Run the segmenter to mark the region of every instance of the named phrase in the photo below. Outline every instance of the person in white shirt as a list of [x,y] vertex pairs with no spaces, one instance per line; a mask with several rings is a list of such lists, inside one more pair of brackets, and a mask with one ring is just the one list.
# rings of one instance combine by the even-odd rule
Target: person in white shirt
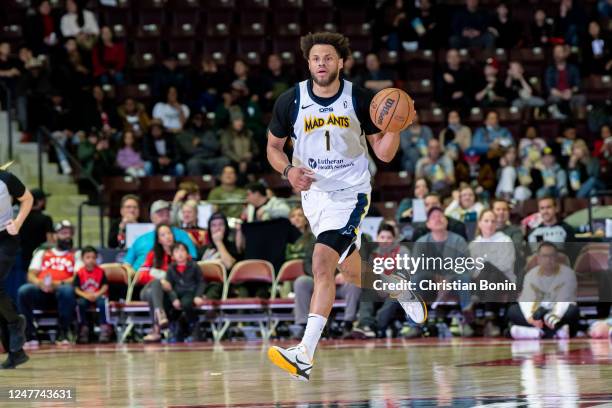
[[453,194],[454,198],[445,211],[445,215],[463,222],[469,222],[476,221],[485,207],[482,203],[476,201],[476,196],[472,187],[466,184],[461,186],[459,190],[458,196],[455,196],[456,193]]
[[189,117],[190,111],[188,107],[178,101],[178,92],[176,88],[172,86],[168,88],[166,102],[160,102],[156,103],[153,109],[153,117],[157,119],[161,120],[166,130],[173,133],[177,133],[183,130],[183,128]]
[[568,266],[560,263],[558,259],[558,252],[555,244],[546,241],[538,246],[538,265],[532,269],[526,274],[518,304],[512,305],[508,310],[508,320],[512,325],[511,334],[514,339],[567,338],[576,332],[579,316],[579,310],[575,302],[576,298],[577,284],[575,272]]
[[90,11],[83,8],[83,5],[75,0],[66,0],[66,7],[67,13],[62,16],[60,24],[61,32],[64,37],[77,37],[77,41],[79,41],[79,37],[84,36],[98,37],[100,30],[95,15]]

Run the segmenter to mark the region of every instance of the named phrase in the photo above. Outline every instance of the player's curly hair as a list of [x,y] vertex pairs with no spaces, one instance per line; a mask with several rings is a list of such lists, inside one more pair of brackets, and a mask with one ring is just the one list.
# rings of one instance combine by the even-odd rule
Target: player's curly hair
[[329,32],[318,32],[316,33],[309,33],[301,37],[300,41],[300,45],[304,58],[308,61],[310,51],[313,46],[319,44],[331,45],[335,48],[339,56],[345,61],[351,53],[350,48],[349,39],[341,34]]

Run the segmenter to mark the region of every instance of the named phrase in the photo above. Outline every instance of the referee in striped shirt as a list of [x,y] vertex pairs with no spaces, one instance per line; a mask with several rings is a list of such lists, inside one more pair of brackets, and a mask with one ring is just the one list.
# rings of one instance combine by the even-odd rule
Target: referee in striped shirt
[[[0,365],[0,369],[10,369],[27,362],[29,358],[23,350],[25,339],[25,333],[26,321],[24,316],[18,314],[12,300],[5,290],[5,281],[15,260],[19,244],[18,232],[30,211],[33,203],[33,197],[20,180],[13,174],[5,170],[6,166],[1,166],[0,171],[0,328],[2,345],[9,357]],[[19,212],[13,219],[13,204],[16,200],[19,204]]]

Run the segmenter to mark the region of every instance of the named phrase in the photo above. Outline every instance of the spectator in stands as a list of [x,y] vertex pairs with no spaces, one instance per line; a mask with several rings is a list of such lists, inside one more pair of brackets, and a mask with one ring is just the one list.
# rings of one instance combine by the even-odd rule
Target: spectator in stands
[[363,83],[363,79],[359,72],[359,71],[355,65],[355,60],[352,55],[349,55],[344,62],[342,72],[342,77],[345,79],[354,83],[361,84]]
[[597,4],[597,10],[600,16],[606,18],[612,18],[612,0],[599,0]]
[[447,121],[447,127],[442,130],[439,135],[440,144],[446,149],[447,145],[453,143],[458,146],[461,152],[467,150],[471,144],[472,132],[470,128],[461,123],[461,117],[459,112],[453,109],[448,112]]
[[155,238],[153,249],[149,251],[144,262],[138,269],[137,280],[138,284],[144,286],[140,294],[141,300],[148,302],[153,325],[151,332],[142,339],[148,343],[161,341],[161,336],[160,331],[168,326],[168,320],[166,312],[171,287],[165,279],[167,272],[172,261],[172,249],[175,244],[175,239],[172,228],[167,224],[158,224],[154,232]]
[[150,122],[150,133],[145,136],[143,146],[143,158],[145,161],[145,171],[147,175],[162,174],[170,174],[176,176],[182,176],[184,173],[184,165],[178,161],[178,154],[174,136],[164,132],[164,126],[160,120],[155,119]]
[[565,45],[556,45],[553,50],[553,54],[554,64],[547,68],[545,74],[545,82],[546,88],[549,94],[548,101],[551,104],[550,111],[555,119],[564,119],[571,114],[571,110],[585,105],[585,100],[584,95],[579,95],[581,81],[580,76],[580,72],[576,66],[566,62],[569,55],[569,48]]
[[[11,54],[11,45],[7,42],[0,42],[0,83],[4,84],[10,90],[13,100],[16,96],[16,89],[18,80],[22,73],[23,65],[18,58],[14,58]],[[2,99],[4,101],[6,100],[4,94],[4,89],[0,88]]]
[[56,341],[61,344],[69,344],[69,334],[74,321],[75,299],[72,283],[74,278],[74,273],[82,268],[81,252],[73,249],[73,241],[74,229],[70,221],[64,220],[55,225],[56,241],[54,246],[48,249],[39,249],[34,254],[28,270],[28,283],[20,287],[18,293],[18,303],[20,313],[26,316],[27,322],[26,336],[28,341],[26,344],[31,347],[37,347],[39,343],[37,338],[33,314],[33,309],[57,309],[59,316],[59,331]]
[[[470,256],[466,241],[460,236],[448,230],[448,220],[441,207],[433,207],[428,211],[426,225],[430,232],[425,235],[418,238],[412,251],[417,254],[422,254],[426,257],[439,258],[453,258]],[[458,274],[453,271],[445,271],[447,270],[438,271],[426,270],[420,269],[413,276],[417,283],[423,280],[433,280],[436,274],[449,282],[458,281],[464,283],[469,283],[470,277],[468,273]],[[462,313],[468,318],[471,314],[472,304],[470,291],[459,290],[454,292],[459,298],[459,302]],[[461,334],[469,338],[473,332],[469,325],[469,321],[464,320],[461,326]],[[439,291],[435,301],[443,301],[448,292],[444,291]]]
[[[467,233],[465,225],[462,221],[452,218],[447,218],[447,230],[460,236],[465,240],[467,240]],[[425,196],[424,201],[425,209],[427,213],[433,208],[442,208],[442,204],[440,195],[431,191]],[[411,241],[415,242],[421,237],[427,235],[430,231],[426,222],[413,223],[414,230]]]
[[413,200],[424,200],[426,196],[430,191],[429,183],[425,177],[420,177],[415,179],[414,184],[414,189],[413,193],[414,197],[410,198],[406,198],[402,199],[398,206],[396,213],[396,221],[401,222],[411,222],[413,217]]
[[166,131],[173,133],[177,133],[181,131],[187,122],[190,114],[189,108],[178,100],[178,91],[176,87],[170,86],[167,91],[166,102],[159,102],[155,104],[152,114],[153,118],[161,120]]
[[463,222],[475,222],[479,217],[481,212],[485,209],[484,205],[476,200],[476,195],[473,188],[468,185],[462,185],[459,189],[457,194],[453,193],[453,201],[448,206],[445,211],[445,215]]
[[556,200],[551,197],[538,198],[538,212],[528,225],[529,229],[527,235],[527,239],[529,243],[538,243],[546,241],[554,243],[574,242],[574,232],[573,228],[564,222],[557,219],[557,209]]
[[413,123],[406,129],[400,132],[400,146],[402,154],[402,169],[411,173],[415,172],[415,167],[420,158],[427,156],[427,147],[428,143],[433,137],[433,133],[430,127],[426,125],[421,125],[417,114],[414,119]]
[[571,122],[566,122],[562,127],[562,136],[555,138],[555,143],[553,146],[555,155],[559,158],[559,162],[563,167],[567,167],[571,156],[573,151],[573,145],[577,139],[577,135],[576,126]]
[[506,149],[500,160],[500,165],[498,171],[498,175],[497,179],[498,181],[495,193],[495,197],[510,200],[515,197],[515,187],[517,179],[517,157],[515,147],[511,147]]
[[[230,165],[225,165],[219,179],[220,185],[211,190],[208,196],[208,200],[215,201],[238,201],[242,202],[246,197],[246,191],[236,186],[237,176],[235,168]],[[243,210],[243,204],[238,204],[220,205],[215,203],[219,211],[227,217],[239,218]]]
[[516,188],[514,190],[514,194],[513,198],[518,201],[526,200],[536,195],[539,190],[544,186],[542,174],[540,165],[536,166],[532,165],[528,159],[524,158],[520,164],[516,169],[518,181]]
[[106,313],[108,285],[104,270],[97,265],[97,250],[91,246],[87,246],[82,251],[83,263],[83,267],[76,271],[73,284],[78,310],[77,316],[80,328],[77,343],[84,344],[89,343],[90,335],[90,330],[89,309],[94,305],[96,309],[100,331],[99,343],[109,343],[113,332],[112,327],[107,322],[107,318]]
[[92,177],[96,182],[101,183],[103,177],[115,175],[115,153],[111,150],[108,138],[102,135],[94,128],[87,135],[86,139],[79,144],[77,151],[77,157],[84,173],[79,176],[84,178],[88,176]]
[[56,57],[51,59],[51,64],[53,68],[53,84],[61,89],[63,95],[71,101],[76,101],[81,99],[88,90],[92,83],[92,78],[91,55],[86,51],[79,48],[76,40],[72,37],[66,37],[64,44],[64,48]]
[[496,225],[497,231],[501,232],[510,237],[514,245],[517,260],[520,260],[522,255],[524,254],[525,240],[523,233],[519,226],[515,225],[510,222],[510,214],[511,210],[509,201],[497,199],[492,202],[492,209],[496,219]]
[[471,107],[472,93],[472,88],[471,84],[472,80],[471,75],[467,69],[462,65],[460,55],[457,49],[449,49],[446,54],[446,64],[442,69],[438,78],[436,90],[437,95],[436,99],[444,106],[451,108],[458,109],[464,114],[468,112]]
[[486,11],[479,8],[479,0],[466,0],[466,8],[455,13],[453,17],[451,25],[452,35],[449,42],[451,48],[485,48],[490,49],[494,47],[495,43],[495,37],[490,30],[492,24]]
[[105,136],[115,139],[117,131],[120,127],[119,119],[114,101],[110,100],[105,93],[100,85],[94,85],[91,91],[91,97],[87,98],[80,111],[81,119],[80,129],[90,129],[94,128],[99,130]]
[[514,339],[528,339],[553,338],[566,339],[575,334],[577,330],[579,311],[575,303],[577,286],[575,273],[570,267],[559,262],[557,248],[552,242],[544,241],[539,245],[537,253],[538,265],[527,272],[518,304],[511,305],[508,310],[508,320],[512,325],[511,334]]
[[557,198],[566,196],[568,194],[567,177],[566,170],[561,167],[556,161],[556,159],[552,151],[549,147],[544,147],[540,171],[541,173],[543,186],[537,190],[537,197],[552,197]]
[[[440,39],[440,24],[439,20],[440,12],[435,6],[431,0],[423,0],[419,2],[415,2],[415,9],[412,13],[414,17],[410,23],[416,35],[419,49],[438,49],[447,43],[446,39]],[[414,45],[408,43],[408,48],[405,43],[403,45],[405,50],[411,51]]]
[[535,45],[540,46],[548,44],[550,39],[554,36],[554,29],[553,22],[552,18],[548,18],[544,9],[538,8],[534,13],[533,20],[530,27],[530,34],[531,36],[530,45]]
[[257,101],[261,99],[262,89],[260,79],[255,77],[250,71],[250,67],[246,61],[242,59],[235,59],[233,66],[233,72],[234,76],[233,81],[238,81],[245,85],[248,93],[251,99]]
[[512,18],[508,5],[504,2],[498,4],[495,10],[495,16],[489,30],[495,37],[495,45],[497,48],[510,49],[515,47],[519,41],[520,31],[520,27],[518,22]]
[[42,124],[49,130],[51,138],[57,143],[54,148],[62,173],[68,175],[72,173],[72,169],[64,150],[68,148],[72,142],[74,126],[74,117],[73,112],[60,93],[56,90],[52,90],[49,96],[49,102],[46,107]]
[[[222,213],[218,212],[211,215],[208,222],[209,245],[205,249],[201,260],[206,261],[219,261],[224,265],[227,270],[231,269],[240,257],[234,241],[230,240],[230,231],[226,217]],[[211,293],[207,291],[207,298],[219,298],[221,296],[211,297]],[[217,294],[220,294],[219,287],[217,287]]]
[[[600,165],[604,168],[609,167],[612,162],[612,133],[610,125],[602,125],[600,129],[600,138],[595,141],[594,148],[594,157],[597,157],[600,161]],[[612,170],[612,167],[609,168]]]
[[279,55],[273,53],[268,56],[267,61],[267,69],[262,79],[264,83],[266,106],[267,110],[271,110],[273,104],[280,95],[294,84],[295,80],[292,75],[289,74],[283,65],[283,61]]
[[[142,235],[136,239],[128,251],[124,259],[124,263],[128,264],[136,270],[140,268],[148,254],[153,249],[156,238],[155,230]],[[162,200],[158,200],[152,203],[150,210],[150,220],[156,227],[163,224],[166,225],[170,223],[170,204]],[[187,233],[179,228],[171,227],[172,233],[177,242],[181,242],[187,245],[191,256],[195,259],[197,255],[196,249]]]
[[598,160],[591,156],[589,149],[584,140],[580,139],[575,141],[572,147],[572,153],[568,163],[569,185],[570,194],[580,198],[588,198],[592,192],[605,187],[600,178],[600,169]]
[[475,97],[476,102],[482,107],[499,107],[507,105],[506,94],[506,90],[503,82],[499,77],[499,62],[493,58],[489,58],[484,68],[484,73],[476,92]]
[[504,84],[505,88],[505,93],[512,106],[520,109],[541,107],[545,105],[544,99],[534,95],[534,91],[524,76],[524,70],[522,64],[518,61],[511,61],[507,72],[507,76]]
[[226,73],[222,72],[213,59],[207,56],[203,56],[197,71],[193,79],[193,87],[195,92],[196,110],[206,112],[214,112],[221,101],[221,91],[229,87],[229,83]]
[[30,264],[34,251],[40,246],[45,243],[50,243],[54,241],[54,227],[52,217],[45,213],[47,198],[51,195],[46,193],[42,189],[35,188],[30,191],[34,200],[31,210],[24,221],[19,233],[21,248],[22,265],[26,267]]
[[199,112],[195,112],[190,119],[190,126],[185,130],[176,136],[177,144],[182,161],[186,163],[187,170],[187,174],[191,176],[199,176],[203,174],[212,174],[216,175],[220,174],[224,166],[229,164],[229,158],[221,156],[221,144],[218,133],[214,131],[211,127],[207,126],[203,113]]
[[290,210],[286,202],[282,199],[274,196],[270,197],[266,196],[266,189],[264,185],[258,182],[248,184],[245,188],[246,190],[246,196],[247,206],[243,214],[243,218],[246,222],[265,221],[280,218],[288,218]]
[[201,197],[199,187],[197,183],[191,180],[187,180],[181,182],[175,195],[172,202],[171,209],[171,224],[180,224],[181,220],[181,209],[183,204],[188,201],[194,201],[199,204],[201,200]]
[[516,282],[516,276],[514,270],[514,265],[516,258],[513,242],[511,238],[503,232],[499,231],[497,227],[497,216],[493,210],[489,209],[482,211],[479,216],[475,239],[469,245],[470,253],[473,258],[481,257],[485,259],[485,268],[476,275],[473,275],[474,280],[487,280],[491,282],[502,282],[506,279],[512,282]]
[[598,75],[604,75],[612,70],[612,39],[601,32],[601,27],[597,21],[590,21],[588,28],[588,35],[584,38],[580,48],[582,55],[582,70],[583,74]]
[[561,0],[559,6],[559,14],[555,20],[555,24],[556,36],[562,38],[566,44],[573,46],[578,46],[580,38],[584,36],[587,25],[587,18],[585,10],[581,3],[574,0]]
[[522,161],[526,160],[530,166],[536,165],[542,157],[543,151],[547,146],[545,140],[539,136],[536,127],[532,125],[528,125],[524,133],[524,137],[519,140],[518,151],[519,159]]
[[100,39],[92,51],[93,75],[101,84],[108,84],[123,85],[125,82],[125,76],[124,71],[126,63],[126,52],[123,44],[114,41],[111,28],[104,25],[101,29],[101,34]]
[[95,15],[91,11],[84,9],[84,1],[78,0],[66,0],[66,13],[62,16],[60,25],[63,37],[75,37],[79,45],[86,49],[91,49],[95,43],[100,31]]
[[35,55],[48,54],[58,43],[59,38],[61,34],[60,29],[60,23],[59,16],[52,10],[49,0],[40,0],[35,5],[34,13],[27,16],[26,19],[24,33],[26,44],[32,50]]
[[181,205],[181,220],[179,225],[181,229],[188,233],[199,254],[202,248],[207,244],[208,238],[206,230],[203,229],[198,226],[198,201],[192,200],[188,200]]
[[425,178],[430,184],[433,191],[438,192],[443,195],[449,193],[451,187],[455,181],[453,162],[447,156],[442,154],[442,149],[438,140],[433,138],[428,141],[427,148],[427,155],[419,160],[416,165],[415,174],[416,178]]
[[290,210],[289,219],[292,225],[299,230],[301,234],[300,238],[293,243],[288,242],[286,249],[286,260],[300,259],[304,259],[304,269],[309,271],[311,275],[312,263],[312,257],[307,255],[307,253],[311,255],[314,248],[315,238],[310,228],[308,221],[305,216],[302,207],[297,206]]
[[188,77],[178,65],[178,60],[175,54],[167,54],[163,59],[161,65],[157,68],[153,74],[151,84],[151,90],[153,99],[158,101],[167,95],[168,89],[173,86],[182,96],[187,92],[189,85]]
[[406,6],[403,0],[388,0],[381,5],[379,11],[379,15],[375,21],[374,32],[377,41],[383,42],[383,48],[394,51],[399,51],[401,47],[401,43],[407,31],[409,30],[407,21]]
[[383,89],[392,87],[396,78],[394,72],[381,68],[380,61],[378,55],[374,53],[370,53],[365,57],[366,71],[363,80],[363,86],[375,92],[377,92]]
[[181,243],[176,243],[172,248],[172,262],[168,269],[165,280],[170,287],[168,294],[173,309],[170,314],[171,326],[175,326],[172,335],[175,340],[180,341],[197,334],[194,329],[197,327],[197,310],[204,302],[204,296],[206,285],[202,272],[196,262],[191,258],[185,245]]
[[473,135],[471,148],[475,149],[477,154],[483,155],[487,154],[490,150],[494,151],[495,150],[499,151],[503,148],[507,148],[515,144],[511,133],[507,128],[500,126],[497,111],[489,111],[486,116],[484,126],[477,128]]
[[120,213],[120,218],[113,221],[110,226],[107,246],[110,248],[125,249],[126,243],[126,229],[128,224],[133,223],[138,223],[140,215],[140,206],[141,204],[140,199],[137,195],[127,194],[121,198]]
[[27,142],[31,140],[35,131],[40,125],[46,99],[52,88],[51,81],[51,72],[48,66],[48,60],[43,56],[34,57],[31,50],[26,47],[21,47],[19,51],[19,58],[23,64],[24,68],[21,75],[18,79],[16,92],[17,99],[16,103],[17,117],[22,135],[21,142]]
[[118,115],[122,122],[122,128],[124,132],[129,131],[133,132],[136,139],[141,141],[144,135],[148,133],[151,120],[143,104],[134,100],[133,98],[128,97],[118,109]]
[[145,177],[146,173],[144,168],[145,164],[142,157],[140,143],[135,138],[134,133],[130,130],[124,132],[116,158],[116,164],[126,175],[139,178],[140,177]]
[[245,126],[244,115],[240,109],[231,109],[230,118],[230,126],[221,132],[220,141],[221,139],[221,148],[222,154],[232,162],[238,169],[241,176],[245,177],[258,169],[256,159],[259,153],[259,148],[255,142],[252,131]]

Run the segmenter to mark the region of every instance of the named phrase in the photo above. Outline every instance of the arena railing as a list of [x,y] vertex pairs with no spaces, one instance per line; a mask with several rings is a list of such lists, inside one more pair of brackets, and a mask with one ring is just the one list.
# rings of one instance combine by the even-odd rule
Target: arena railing
[[100,247],[105,247],[104,232],[104,186],[96,181],[91,175],[84,171],[78,159],[68,151],[59,143],[52,138],[49,130],[45,127],[40,127],[37,133],[38,157],[38,184],[40,189],[44,191],[43,160],[43,150],[46,143],[55,148],[61,150],[70,163],[76,174],[85,179],[93,186],[96,193],[96,202],[89,199],[83,202],[78,206],[77,221],[77,230],[78,246],[82,247],[82,233],[83,207],[86,206],[98,207],[99,223],[99,231]]

